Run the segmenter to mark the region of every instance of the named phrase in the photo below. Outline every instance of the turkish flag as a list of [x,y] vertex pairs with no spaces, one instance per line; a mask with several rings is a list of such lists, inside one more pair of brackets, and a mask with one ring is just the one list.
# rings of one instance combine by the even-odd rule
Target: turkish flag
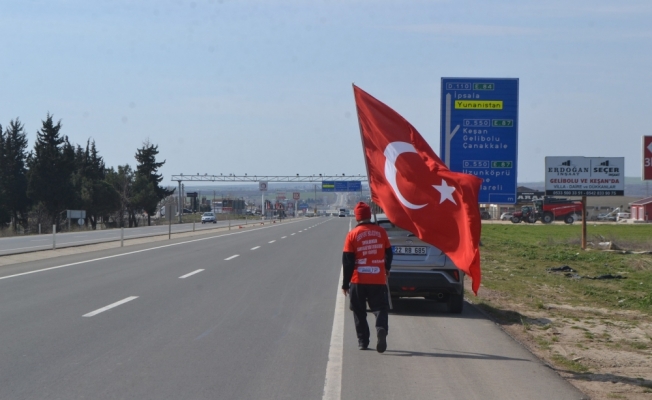
[[379,205],[394,224],[413,233],[422,240],[439,248],[463,271],[472,278],[472,290],[477,295],[481,279],[479,244],[481,231],[481,219],[478,201],[478,194],[482,180],[476,176],[450,171],[413,126],[395,111],[354,85],[354,92],[365,158],[373,201]]

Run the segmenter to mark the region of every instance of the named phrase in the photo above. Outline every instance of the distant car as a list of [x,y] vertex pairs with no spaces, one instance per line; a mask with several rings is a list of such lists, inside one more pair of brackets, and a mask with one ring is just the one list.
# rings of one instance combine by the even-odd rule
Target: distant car
[[214,213],[212,212],[204,212],[201,218],[201,224],[213,222],[211,223],[216,223],[216,218]]
[[617,212],[616,221],[618,221],[625,220],[631,218],[631,213],[625,212],[619,212],[618,214]]
[[383,214],[379,214],[374,217],[374,221],[387,232],[394,255],[390,275],[388,281],[391,298],[406,297],[423,297],[428,300],[446,302],[451,313],[461,313],[463,308],[464,286],[464,273],[438,248],[422,241],[412,233],[396,226]]
[[509,212],[504,212],[506,213],[502,213],[500,217],[500,220],[506,220],[510,221],[513,216],[513,213]]

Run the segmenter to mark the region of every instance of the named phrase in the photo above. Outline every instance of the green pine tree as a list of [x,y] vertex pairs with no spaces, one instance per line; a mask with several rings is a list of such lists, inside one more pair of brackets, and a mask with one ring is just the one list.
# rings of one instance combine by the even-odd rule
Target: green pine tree
[[136,172],[138,185],[134,185],[135,198],[137,205],[147,213],[148,217],[148,225],[151,225],[151,217],[156,211],[158,204],[161,200],[174,193],[174,189],[170,190],[159,185],[163,178],[162,174],[158,174],[158,169],[165,164],[165,159],[161,162],[156,162],[156,157],[159,153],[157,145],[151,144],[147,139],[141,148],[137,150],[135,157],[138,163]]
[[4,183],[6,172],[5,140],[5,136],[2,130],[2,126],[0,124],[0,229],[4,229],[10,221],[10,212],[8,206],[8,200],[6,191]]
[[76,199],[75,200],[76,207],[86,211],[86,222],[91,224],[92,230],[96,229],[99,217],[106,217],[111,213],[117,211],[120,207],[120,196],[114,187],[105,181],[106,175],[106,168],[103,159],[99,154],[96,147],[95,142],[89,139],[84,150],[81,146],[77,146],[75,153],[75,160],[76,170],[73,176],[73,184],[75,188]]
[[61,121],[54,124],[52,115],[48,113],[46,119],[42,123],[42,128],[38,133],[34,148],[27,161],[28,169],[27,177],[28,181],[27,190],[28,197],[35,203],[40,203],[54,224],[58,226],[61,218],[61,212],[65,211],[74,201],[73,188],[71,177],[75,166],[74,160],[75,152],[73,147],[69,142],[67,136],[61,134]]
[[27,139],[23,124],[17,119],[10,121],[9,125],[6,129],[4,136],[2,156],[4,159],[2,167],[2,186],[5,192],[6,200],[6,207],[10,213],[13,220],[13,227],[15,231],[19,222],[25,229],[28,220],[27,215],[30,206],[30,202],[27,196],[27,170],[26,166],[27,154]]

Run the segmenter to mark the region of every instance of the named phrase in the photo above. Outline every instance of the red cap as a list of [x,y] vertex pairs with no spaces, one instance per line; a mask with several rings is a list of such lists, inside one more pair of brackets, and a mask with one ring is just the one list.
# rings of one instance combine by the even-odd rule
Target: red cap
[[368,220],[366,219],[371,219],[371,211],[370,206],[363,202],[359,202],[356,206],[354,210],[355,217],[357,221]]

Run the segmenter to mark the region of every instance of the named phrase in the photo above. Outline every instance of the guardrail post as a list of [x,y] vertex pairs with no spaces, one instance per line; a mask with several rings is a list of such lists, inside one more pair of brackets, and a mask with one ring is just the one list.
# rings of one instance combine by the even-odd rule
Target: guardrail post
[[53,250],[57,249],[56,248],[56,225],[53,225]]
[[121,247],[123,247],[124,243],[124,227],[121,227]]
[[41,224],[39,223],[38,225],[39,229],[38,233],[40,236],[41,232]]

